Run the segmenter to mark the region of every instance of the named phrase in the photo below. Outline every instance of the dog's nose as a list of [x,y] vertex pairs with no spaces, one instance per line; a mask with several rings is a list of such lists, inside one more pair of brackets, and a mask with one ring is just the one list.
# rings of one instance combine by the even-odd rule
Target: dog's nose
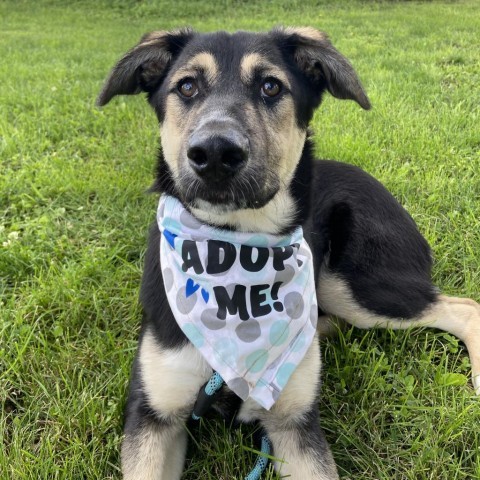
[[233,175],[243,168],[247,162],[249,150],[248,147],[248,141],[238,134],[230,134],[205,135],[199,134],[192,136],[189,143],[187,154],[191,166],[198,175],[213,179],[220,180]]

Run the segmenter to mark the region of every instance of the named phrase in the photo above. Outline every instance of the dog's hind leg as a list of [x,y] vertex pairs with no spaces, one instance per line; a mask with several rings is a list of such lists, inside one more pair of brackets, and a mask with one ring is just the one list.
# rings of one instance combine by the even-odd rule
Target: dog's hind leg
[[[396,318],[377,314],[359,304],[355,299],[347,283],[335,275],[323,270],[321,274],[317,293],[320,305],[326,312],[341,317],[353,325],[360,328],[370,328],[379,327],[397,329],[405,329],[419,326],[437,328],[450,333],[454,335],[464,342],[468,350],[472,368],[473,383],[476,393],[480,395],[480,305],[472,299],[460,298],[439,295],[425,308],[410,318]],[[381,295],[381,288],[378,293]]]

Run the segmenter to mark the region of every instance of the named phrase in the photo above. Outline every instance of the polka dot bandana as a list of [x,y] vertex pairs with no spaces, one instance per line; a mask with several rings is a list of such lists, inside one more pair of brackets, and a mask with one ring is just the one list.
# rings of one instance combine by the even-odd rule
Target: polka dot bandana
[[213,369],[221,375],[231,390],[244,400],[250,397],[268,410],[275,403],[290,377],[303,358],[315,335],[318,313],[313,274],[312,254],[299,226],[291,235],[282,236],[221,230],[201,223],[187,211],[176,198],[164,195],[160,199],[157,218],[161,233],[160,254],[163,278],[169,304],[180,328]]

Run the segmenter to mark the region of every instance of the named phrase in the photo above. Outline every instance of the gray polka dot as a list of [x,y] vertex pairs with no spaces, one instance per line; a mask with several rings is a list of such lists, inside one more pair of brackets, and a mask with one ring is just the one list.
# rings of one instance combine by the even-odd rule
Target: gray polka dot
[[180,215],[180,220],[182,224],[189,228],[195,229],[199,229],[202,225],[196,218],[191,215],[188,211],[184,210]]
[[249,393],[249,386],[246,380],[242,378],[238,377],[237,377],[228,382],[228,386],[243,400],[247,400]]
[[290,292],[285,296],[284,303],[287,314],[293,319],[298,319],[302,315],[304,308],[304,302],[301,294],[297,292]]
[[197,294],[196,292],[191,295],[187,298],[186,295],[186,287],[183,287],[178,290],[176,297],[176,305],[181,314],[186,314],[190,313],[193,309],[196,303],[197,299]]
[[259,322],[255,320],[251,319],[239,324],[235,330],[236,334],[237,334],[238,338],[244,342],[249,343],[254,341],[259,338],[261,334],[261,330]]
[[168,293],[169,292],[173,285],[173,273],[171,269],[167,267],[162,271],[165,289]]
[[311,323],[314,328],[316,328],[318,317],[318,309],[317,305],[313,304],[310,309],[310,314],[309,318]]
[[285,269],[282,271],[278,271],[276,274],[274,282],[282,282],[284,286],[285,285],[291,281],[295,274],[295,269],[290,265],[285,265]]
[[207,309],[202,312],[200,318],[201,322],[210,330],[218,330],[222,328],[226,325],[226,321],[218,319],[217,314],[217,309],[215,308],[213,309]]

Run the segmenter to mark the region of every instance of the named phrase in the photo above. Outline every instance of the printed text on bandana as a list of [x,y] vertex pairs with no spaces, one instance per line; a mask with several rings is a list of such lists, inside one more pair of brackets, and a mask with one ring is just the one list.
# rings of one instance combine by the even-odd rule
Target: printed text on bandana
[[[185,273],[193,272],[198,275],[205,273],[212,275],[220,274],[229,270],[237,260],[241,268],[250,273],[259,272],[266,268],[272,268],[277,272],[285,270],[285,261],[294,255],[294,249],[298,251],[299,243],[282,247],[254,247],[243,244],[238,251],[231,243],[225,241],[211,240],[207,241],[207,257],[206,264],[203,264],[195,241],[183,240],[181,254],[183,262],[182,269]],[[278,281],[272,285],[266,284],[249,285],[235,284],[233,292],[222,285],[213,286],[213,291],[218,307],[217,318],[224,321],[228,315],[237,315],[240,319],[245,321],[252,317],[256,318],[268,315],[273,309],[279,312],[284,311],[284,305],[278,299],[278,295],[282,282]],[[191,291],[195,291],[199,286],[194,285],[192,280]],[[208,300],[208,293],[203,294],[204,298]],[[267,299],[272,298],[272,305]],[[246,301],[248,295],[250,302]],[[248,303],[250,307],[250,313],[248,309]]]

